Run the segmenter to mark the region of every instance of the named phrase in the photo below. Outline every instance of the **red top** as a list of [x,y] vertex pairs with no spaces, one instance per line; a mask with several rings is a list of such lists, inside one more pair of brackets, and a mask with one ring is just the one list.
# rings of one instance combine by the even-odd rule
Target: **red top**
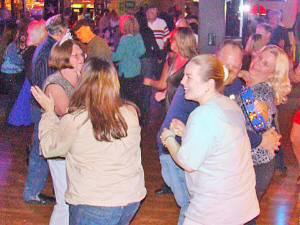
[[293,121],[294,122],[298,124],[300,124],[300,106],[299,108],[294,116]]

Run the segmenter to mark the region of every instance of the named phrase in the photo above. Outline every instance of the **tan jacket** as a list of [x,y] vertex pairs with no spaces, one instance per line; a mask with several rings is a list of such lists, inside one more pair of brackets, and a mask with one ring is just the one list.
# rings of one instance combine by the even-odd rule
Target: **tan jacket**
[[130,203],[141,201],[146,196],[146,191],[144,181],[144,174],[141,162],[140,135],[140,129],[136,111],[130,106],[123,106],[120,110],[128,126],[128,136],[111,142],[97,141],[94,136],[91,121],[87,120],[88,114],[86,111],[78,115],[68,114],[59,119],[54,113],[43,113],[39,126],[39,131],[40,145],[43,155],[47,158],[62,156],[66,156],[67,177],[68,187],[65,196],[67,202],[74,205],[82,204],[96,206],[124,206]]

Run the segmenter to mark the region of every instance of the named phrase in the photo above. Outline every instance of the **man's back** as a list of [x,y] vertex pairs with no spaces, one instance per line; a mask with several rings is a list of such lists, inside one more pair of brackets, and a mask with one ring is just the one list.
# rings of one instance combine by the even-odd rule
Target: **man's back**
[[37,47],[34,53],[32,61],[32,85],[36,85],[42,88],[43,83],[46,78],[50,75],[55,72],[55,69],[49,67],[48,65],[48,61],[50,54],[51,49],[52,47],[56,42],[52,37],[48,36],[47,36],[46,40],[39,45]]

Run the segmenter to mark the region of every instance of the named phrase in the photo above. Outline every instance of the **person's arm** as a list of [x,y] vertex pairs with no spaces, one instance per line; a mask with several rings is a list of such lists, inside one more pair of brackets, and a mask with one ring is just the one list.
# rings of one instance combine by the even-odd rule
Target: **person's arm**
[[296,154],[296,155],[300,155],[300,140],[299,136],[300,132],[300,124],[293,122],[292,128],[291,130],[290,139],[292,144],[293,150]]
[[177,157],[177,154],[179,150],[180,146],[176,140],[175,138],[175,134],[171,131],[168,129],[164,128],[164,129],[161,135],[161,140],[164,145],[168,150],[171,156],[177,165],[178,165],[183,169],[186,171],[191,172],[195,171],[191,169],[190,168],[179,161]]
[[136,55],[137,53],[136,57],[140,57],[144,55],[146,51],[146,50],[141,34],[137,34],[137,48],[138,46],[137,50]]
[[[163,128],[169,128],[171,121],[175,118],[181,121],[185,124],[186,124],[188,117],[190,114],[199,104],[193,101],[191,101],[185,100],[184,95],[184,90],[183,86],[180,85],[177,89],[175,94],[172,100],[171,104],[162,124],[157,136],[157,143],[159,152],[163,151],[164,149],[160,137],[163,130]],[[176,135],[176,139],[180,144],[181,142],[181,138],[177,136]]]
[[170,34],[170,32],[167,25],[165,21],[164,22],[164,30],[163,28],[164,32],[163,37],[164,45],[166,43],[169,38]]
[[74,121],[74,117],[68,114],[61,118],[61,120],[56,116],[54,112],[47,112],[43,113],[39,124],[39,132],[40,148],[42,153],[45,158],[60,157],[65,157],[74,142],[77,135],[78,129]]
[[291,81],[291,82],[295,83],[299,83],[300,81],[300,63],[296,68],[295,70],[291,69],[290,70],[289,76]]
[[51,84],[47,86],[45,92],[47,96],[52,96],[54,100],[54,104],[55,106],[54,110],[55,112],[58,116],[62,116],[66,114],[69,106],[69,99],[65,91],[60,85],[56,84]]
[[69,114],[65,116],[60,120],[56,115],[54,111],[54,100],[52,96],[48,97],[38,86],[32,86],[31,89],[32,94],[36,100],[41,106],[45,112],[42,116],[41,120],[39,124],[39,135],[41,151],[44,157],[48,158],[62,156],[62,157],[66,155],[75,139],[77,134],[77,126],[74,121],[74,117]]
[[151,86],[159,90],[162,90],[167,88],[167,81],[166,83],[168,76],[169,72],[169,68],[168,61],[166,61],[164,65],[164,67],[161,76],[159,80],[154,80],[149,78],[145,78],[144,81],[144,85],[149,86]]
[[112,52],[112,58],[113,62],[116,62],[122,60],[125,55],[126,49],[127,49],[125,41],[124,36],[123,36],[120,41],[116,52]]

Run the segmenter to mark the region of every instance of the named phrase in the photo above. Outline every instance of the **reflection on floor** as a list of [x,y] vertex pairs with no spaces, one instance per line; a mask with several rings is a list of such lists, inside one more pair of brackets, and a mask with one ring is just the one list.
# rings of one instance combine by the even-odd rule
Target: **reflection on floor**
[[[39,225],[48,224],[53,205],[48,206],[30,205],[25,204],[22,199],[22,194],[25,181],[27,168],[26,163],[26,147],[31,141],[32,126],[20,128],[2,126],[0,132],[0,224],[5,225]],[[300,210],[299,195],[299,190],[295,183],[298,169],[296,163],[288,138],[292,114],[295,109],[288,104],[280,109],[283,138],[283,144],[285,152],[285,161],[288,167],[287,174],[281,174],[277,171],[274,175],[270,187],[261,202],[261,214],[258,220],[258,225],[295,225],[299,224],[299,214]],[[160,196],[154,195],[154,190],[159,188],[163,182],[160,173],[160,166],[156,149],[155,140],[157,131],[161,122],[161,117],[157,112],[159,108],[151,111],[152,119],[142,130],[142,152],[146,183],[148,194],[132,223],[134,225],[172,225],[176,224],[179,210],[171,194]],[[45,189],[44,193],[52,196],[51,179],[50,176]]]

